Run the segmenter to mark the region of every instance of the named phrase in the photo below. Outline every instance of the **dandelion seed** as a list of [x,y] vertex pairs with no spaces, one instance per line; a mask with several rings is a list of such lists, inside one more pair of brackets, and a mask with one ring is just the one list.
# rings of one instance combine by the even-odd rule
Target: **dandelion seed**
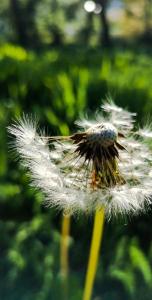
[[138,134],[140,134],[138,135],[146,139],[151,139],[152,137],[152,129],[151,128],[147,126],[147,127],[140,129],[139,130],[137,133]]

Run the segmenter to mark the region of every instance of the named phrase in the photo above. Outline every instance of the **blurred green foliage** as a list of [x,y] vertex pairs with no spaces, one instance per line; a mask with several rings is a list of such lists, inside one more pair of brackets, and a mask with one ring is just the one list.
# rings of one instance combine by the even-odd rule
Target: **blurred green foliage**
[[[0,288],[2,300],[57,300],[62,299],[62,278],[59,271],[60,231],[61,215],[54,210],[48,209],[42,206],[43,195],[29,187],[30,178],[21,168],[16,159],[9,150],[13,143],[12,138],[8,137],[6,128],[13,120],[24,113],[29,113],[37,117],[41,126],[45,126],[50,134],[67,134],[73,131],[75,127],[74,122],[76,118],[88,115],[93,118],[96,110],[101,105],[101,99],[105,99],[109,94],[113,97],[116,103],[138,113],[139,122],[146,120],[152,111],[152,92],[151,85],[152,71],[150,55],[146,52],[115,49],[111,52],[102,51],[98,49],[64,48],[60,50],[53,50],[38,54],[10,44],[6,44],[0,47],[0,96],[1,100],[0,111],[0,176],[1,180],[0,189],[0,229],[1,233],[0,248]],[[99,265],[94,293],[95,299],[110,300],[135,300],[150,300],[152,293],[152,272],[151,213],[146,216],[128,220],[127,227],[125,220],[117,221],[106,224],[100,264]],[[81,299],[85,273],[89,251],[89,247],[91,235],[92,218],[84,220],[81,216],[72,221],[70,251],[69,300],[76,300]]]
[[81,45],[98,45],[110,47],[113,42],[117,44],[123,42],[123,40],[128,43],[143,42],[150,45],[152,40],[152,0],[94,0],[93,9],[86,0],[1,0],[0,2],[0,42],[14,42],[31,49],[41,49],[49,46],[58,46],[70,44]]

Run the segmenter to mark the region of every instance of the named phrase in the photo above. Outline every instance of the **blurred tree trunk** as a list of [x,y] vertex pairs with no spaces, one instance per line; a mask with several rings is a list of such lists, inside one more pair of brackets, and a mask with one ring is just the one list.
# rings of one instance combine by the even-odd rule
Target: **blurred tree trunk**
[[26,29],[28,37],[29,43],[30,46],[36,48],[34,47],[38,47],[40,44],[40,40],[39,36],[35,22],[35,9],[37,5],[40,1],[41,0],[28,0],[25,10],[26,20]]
[[85,42],[86,44],[90,44],[89,43],[91,37],[93,25],[93,13],[88,13],[87,18],[87,25],[86,29]]
[[9,0],[10,7],[10,11],[12,20],[17,37],[18,42],[23,46],[28,46],[28,37],[27,35],[25,23],[23,17],[23,13],[22,9],[18,0]]
[[21,2],[18,0],[9,0],[10,6],[10,11],[12,20],[16,34],[18,43],[25,47],[34,47],[34,48],[39,45],[39,38],[35,24],[34,19],[35,14],[35,10],[36,4],[41,0],[28,0],[25,6],[22,6]]
[[111,43],[109,29],[109,24],[106,13],[107,9],[108,0],[98,0],[97,3],[99,3],[101,5],[102,9],[100,14],[101,28],[102,26],[100,37],[100,41],[101,45],[108,46],[106,47],[110,46]]
[[148,33],[151,31],[151,27],[152,11],[152,0],[145,0],[145,15],[144,13],[145,17],[145,32]]
[[59,47],[63,45],[63,38],[62,33],[59,28],[55,25],[53,26],[54,25],[50,26],[50,33],[51,33],[53,37],[52,41],[51,46]]
[[87,16],[85,28],[84,27],[82,31],[81,29],[81,39],[84,45],[85,44],[87,46],[88,46],[90,41],[93,30],[93,13],[91,12],[86,14],[88,15]]

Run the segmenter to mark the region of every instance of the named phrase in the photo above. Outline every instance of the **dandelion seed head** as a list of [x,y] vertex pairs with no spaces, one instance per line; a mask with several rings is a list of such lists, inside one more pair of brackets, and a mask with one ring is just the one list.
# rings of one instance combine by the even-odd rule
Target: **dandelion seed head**
[[80,129],[78,132],[66,137],[45,137],[45,133],[39,130],[37,122],[30,117],[25,116],[7,129],[15,138],[14,147],[19,154],[22,166],[30,171],[33,186],[43,191],[45,198],[45,204],[49,207],[55,207],[71,214],[82,212],[86,214],[91,214],[97,209],[104,207],[106,214],[109,219],[113,216],[122,215],[135,215],[143,212],[147,210],[151,203],[152,189],[152,173],[151,169],[152,161],[152,155],[147,143],[144,142],[150,134],[144,134],[140,131],[141,140],[139,134],[133,133],[135,114],[116,106],[113,102],[107,102],[102,107],[102,113],[96,114],[96,119],[91,121],[86,119],[76,122]]

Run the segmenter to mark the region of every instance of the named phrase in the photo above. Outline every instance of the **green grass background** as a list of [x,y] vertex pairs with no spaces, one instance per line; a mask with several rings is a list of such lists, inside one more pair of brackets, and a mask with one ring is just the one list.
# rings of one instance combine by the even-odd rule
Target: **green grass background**
[[[61,214],[53,209],[48,209],[43,206],[43,195],[29,187],[30,179],[9,150],[9,145],[12,141],[7,132],[7,126],[11,124],[12,120],[25,113],[36,115],[41,127],[45,127],[50,134],[68,134],[75,131],[74,121],[78,118],[88,115],[92,118],[104,99],[110,95],[118,105],[137,113],[137,119],[140,124],[149,122],[152,111],[152,60],[148,49],[130,49],[116,48],[111,51],[90,48],[85,50],[80,48],[66,47],[60,50],[54,49],[37,53],[9,44],[0,46],[0,183],[0,284],[1,300],[62,300],[62,291],[61,287],[62,279],[59,270],[60,236]],[[152,213],[150,212],[146,215],[127,220],[114,220],[106,223],[100,258],[93,295],[93,300],[151,300],[152,290],[152,243],[151,239]],[[81,217],[72,219],[70,246],[69,300],[79,300],[82,296],[85,274],[88,258],[93,219]]]

